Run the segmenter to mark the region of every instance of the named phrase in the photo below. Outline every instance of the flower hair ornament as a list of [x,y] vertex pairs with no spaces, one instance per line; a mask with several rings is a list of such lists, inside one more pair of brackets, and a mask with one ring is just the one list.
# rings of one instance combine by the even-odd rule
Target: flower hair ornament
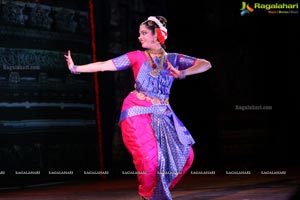
[[151,16],[146,19],[154,22],[159,26],[159,28],[155,28],[155,30],[157,34],[157,38],[160,43],[160,44],[164,44],[166,39],[167,39],[167,35],[168,36],[166,27],[164,27],[162,23],[155,17],[153,16]]

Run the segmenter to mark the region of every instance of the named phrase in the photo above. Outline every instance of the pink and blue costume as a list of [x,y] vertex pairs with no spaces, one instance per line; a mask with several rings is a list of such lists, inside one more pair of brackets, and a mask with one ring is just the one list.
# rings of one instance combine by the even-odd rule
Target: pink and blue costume
[[[119,122],[122,132],[122,137],[126,147],[132,156],[137,173],[139,185],[138,192],[141,196],[154,200],[171,200],[172,198],[170,191],[179,181],[191,166],[194,158],[193,150],[191,146],[195,143],[189,132],[173,111],[168,101],[169,96],[174,77],[169,75],[169,71],[167,68],[167,62],[164,61],[163,67],[158,76],[153,76],[150,72],[153,70],[144,51],[137,50],[129,52],[113,59],[113,62],[118,70],[124,70],[132,67],[135,81],[135,90],[130,93],[124,100]],[[197,58],[175,53],[167,53],[166,58],[176,69],[183,70],[192,66]],[[153,61],[158,67],[160,62],[158,57],[154,57]]]

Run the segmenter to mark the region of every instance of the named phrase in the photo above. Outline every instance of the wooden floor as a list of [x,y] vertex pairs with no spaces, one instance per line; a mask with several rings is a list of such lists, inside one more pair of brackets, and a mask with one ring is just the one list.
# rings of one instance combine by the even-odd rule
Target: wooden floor
[[[265,174],[261,172],[251,172],[251,174],[234,174],[218,173],[214,175],[202,174],[195,174],[195,172],[191,172],[187,174],[172,192],[173,199],[176,200],[299,200],[300,172],[296,169],[286,169],[286,174]],[[88,200],[138,200],[137,189],[137,182],[135,176],[120,178],[109,180],[102,179],[96,180],[72,181],[40,185],[32,185],[21,188],[0,188],[0,200]]]

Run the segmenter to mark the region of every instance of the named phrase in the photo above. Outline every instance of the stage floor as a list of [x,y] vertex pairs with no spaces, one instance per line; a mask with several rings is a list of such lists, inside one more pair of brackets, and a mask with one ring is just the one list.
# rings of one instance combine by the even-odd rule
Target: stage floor
[[[228,171],[224,173],[210,174],[203,174],[203,171],[193,172],[192,171],[187,174],[172,192],[173,199],[176,200],[299,200],[300,175],[297,169],[286,169],[284,174],[279,171],[252,172],[249,174],[241,174],[242,172],[238,172],[238,174],[228,174],[233,171]],[[137,183],[135,175],[114,179],[107,179],[76,181],[64,182],[40,185],[33,185],[21,188],[2,188],[0,191],[0,200],[89,200],[138,200],[137,189]]]

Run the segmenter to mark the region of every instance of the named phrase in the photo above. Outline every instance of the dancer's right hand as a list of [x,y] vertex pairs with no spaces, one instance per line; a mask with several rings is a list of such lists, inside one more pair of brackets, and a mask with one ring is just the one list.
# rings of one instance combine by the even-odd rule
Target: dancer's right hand
[[63,56],[67,59],[66,60],[67,64],[70,71],[74,66],[74,63],[72,57],[71,56],[71,52],[72,51],[68,50],[68,54]]

